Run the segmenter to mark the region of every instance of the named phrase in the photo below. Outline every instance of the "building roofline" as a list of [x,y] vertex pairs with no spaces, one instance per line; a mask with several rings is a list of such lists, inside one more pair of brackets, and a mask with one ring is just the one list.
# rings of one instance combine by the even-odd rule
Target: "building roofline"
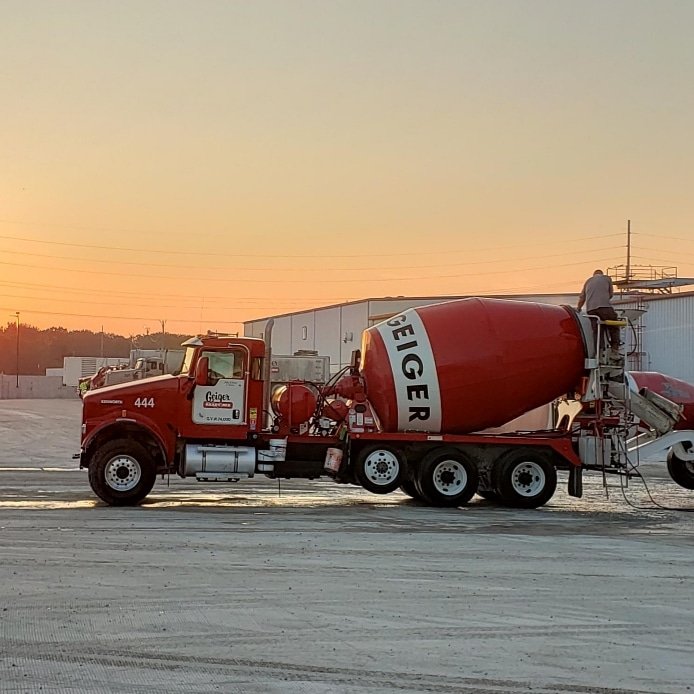
[[694,291],[686,291],[688,292],[669,293],[655,294],[635,293],[630,296],[628,295],[622,295],[615,299],[615,303],[632,303],[636,301],[647,301],[645,302],[655,301],[678,298],[685,298],[694,296]]
[[574,296],[578,297],[579,292],[558,292],[554,293],[530,293],[510,295],[511,294],[482,294],[418,296],[399,296],[371,297],[301,310],[279,314],[275,314],[244,321],[243,325],[274,319],[288,317],[318,311],[326,310],[370,302],[379,301],[414,301],[431,300],[432,302],[437,302],[477,297],[509,299],[528,296],[541,297]]

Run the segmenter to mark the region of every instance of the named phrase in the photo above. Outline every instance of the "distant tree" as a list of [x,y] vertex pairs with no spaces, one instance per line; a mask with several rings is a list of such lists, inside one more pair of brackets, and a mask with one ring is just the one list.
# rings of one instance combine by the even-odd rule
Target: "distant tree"
[[[87,330],[69,331],[61,327],[53,327],[41,330],[32,325],[20,323],[19,373],[29,375],[43,375],[46,368],[62,367],[64,356],[97,356],[127,358],[132,348],[153,349],[162,348],[177,349],[190,335],[156,333],[145,335],[124,336],[111,333],[94,332]],[[15,374],[16,370],[16,323],[8,322],[5,327],[0,327],[0,372]]]

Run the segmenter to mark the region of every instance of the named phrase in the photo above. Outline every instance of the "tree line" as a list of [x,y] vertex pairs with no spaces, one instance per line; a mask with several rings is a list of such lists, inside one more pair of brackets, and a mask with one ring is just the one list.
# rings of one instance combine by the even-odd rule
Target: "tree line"
[[[63,357],[70,356],[111,357],[128,358],[131,349],[139,348],[144,349],[179,349],[182,342],[190,337],[189,335],[154,333],[142,335],[128,336],[84,330],[70,331],[60,327],[55,327],[42,330],[30,325],[19,324],[19,374],[28,375],[44,375],[46,368],[63,367]],[[15,374],[17,365],[17,323],[9,323],[4,327],[0,327],[0,373]]]

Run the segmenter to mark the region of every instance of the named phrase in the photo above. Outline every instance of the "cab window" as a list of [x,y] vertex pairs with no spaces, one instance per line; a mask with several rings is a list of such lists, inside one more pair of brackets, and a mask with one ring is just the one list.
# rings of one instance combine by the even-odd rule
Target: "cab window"
[[215,378],[240,379],[244,377],[244,354],[240,351],[227,351],[223,352],[213,351],[203,351],[201,356],[209,358],[209,372],[211,377]]

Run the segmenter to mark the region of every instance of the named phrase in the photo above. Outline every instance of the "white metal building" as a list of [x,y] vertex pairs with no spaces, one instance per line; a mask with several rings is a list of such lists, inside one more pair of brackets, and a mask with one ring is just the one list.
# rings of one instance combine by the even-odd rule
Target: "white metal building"
[[[408,308],[463,298],[466,296],[429,296],[425,297],[394,297],[372,298],[303,311],[272,316],[274,323],[272,331],[272,351],[276,354],[291,355],[300,350],[315,350],[321,355],[330,357],[332,373],[349,364],[352,352],[361,347],[361,333],[367,328]],[[501,296],[494,297],[547,303],[576,305],[578,294],[545,294],[541,295]],[[244,323],[244,335],[250,337],[263,337],[269,316]]]
[[[657,294],[641,295],[637,301],[631,299],[623,305],[644,310],[640,320],[634,323],[633,329],[627,329],[625,343],[630,354],[629,367],[635,370],[659,371],[694,384],[694,291],[675,294]],[[615,301],[617,309],[621,302]]]
[[[348,364],[353,350],[360,347],[362,330],[408,308],[466,297],[460,296],[430,296],[426,297],[396,297],[372,298],[292,313],[273,316],[272,349],[275,354],[291,355],[300,350],[315,350],[321,355],[330,357],[332,373]],[[631,353],[628,362],[628,367],[634,370],[649,370],[658,371],[694,383],[694,291],[671,294],[641,294],[638,299],[615,299],[615,306],[639,307],[645,312],[625,334],[626,350]],[[577,294],[548,294],[494,297],[576,306]],[[265,326],[270,317],[244,322],[244,336],[264,337]]]

